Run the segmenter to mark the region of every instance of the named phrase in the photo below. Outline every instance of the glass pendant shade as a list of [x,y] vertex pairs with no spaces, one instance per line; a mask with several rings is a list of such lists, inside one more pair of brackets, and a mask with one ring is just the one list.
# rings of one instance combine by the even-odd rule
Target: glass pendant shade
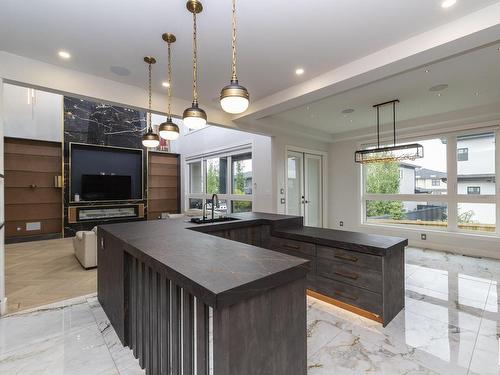
[[220,103],[223,110],[228,113],[233,114],[238,114],[242,113],[248,109],[249,103],[249,94],[246,88],[238,84],[238,80],[232,80],[230,85],[226,86],[221,90],[220,99]]
[[393,162],[397,162],[407,160],[413,161],[424,157],[424,149],[422,145],[415,143],[416,144],[411,144],[395,146],[383,147],[372,149],[359,150],[355,152],[355,162],[363,164]]
[[184,111],[183,116],[183,121],[186,126],[190,129],[196,130],[202,128],[206,125],[207,121],[207,116],[204,110],[198,107],[198,103],[195,101],[193,101],[192,106]]
[[167,121],[160,124],[159,127],[159,134],[161,138],[168,140],[175,140],[179,138],[179,127],[174,123],[173,122],[171,118],[167,118]]
[[160,143],[158,135],[153,132],[151,128],[148,132],[143,135],[142,139],[142,143],[144,147],[150,148],[154,148],[158,147]]

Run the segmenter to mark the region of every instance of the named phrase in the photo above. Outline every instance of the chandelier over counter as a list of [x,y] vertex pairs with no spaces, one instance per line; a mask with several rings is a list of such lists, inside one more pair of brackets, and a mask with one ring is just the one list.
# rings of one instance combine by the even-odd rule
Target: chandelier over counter
[[142,139],[142,143],[144,147],[151,148],[155,148],[160,144],[158,135],[154,131],[152,126],[151,113],[152,91],[151,84],[152,68],[152,64],[156,64],[156,58],[149,56],[145,56],[144,60],[148,65],[148,79],[149,77],[148,86],[148,103],[147,124],[147,128],[146,133],[143,134]]
[[161,138],[168,140],[176,140],[179,136],[179,127],[172,121],[171,112],[172,79],[171,54],[171,44],[175,42],[176,38],[174,34],[168,33],[164,33],[161,38],[167,43],[168,49],[168,82],[167,86],[168,92],[168,101],[167,120],[159,125],[159,134]]
[[228,113],[233,114],[238,114],[246,111],[249,105],[249,94],[246,88],[242,86],[238,83],[236,63],[236,0],[232,0],[232,75],[230,83],[221,90],[220,97],[220,103],[223,110]]
[[[414,160],[424,157],[424,149],[422,145],[417,143],[400,145],[396,145],[396,104],[400,101],[396,99],[385,103],[377,104],[373,106],[376,110],[377,116],[377,147],[372,149],[363,149],[355,152],[355,162],[364,164],[375,163],[380,163],[393,161]],[[393,146],[384,147],[380,147],[380,108],[387,105],[392,105],[393,119]]]
[[196,18],[197,14],[202,12],[203,7],[200,1],[196,0],[190,0],[186,3],[186,7],[193,15],[193,99],[191,107],[184,110],[183,117],[184,124],[191,129],[199,129],[206,125],[207,117],[206,112],[198,106],[197,77],[197,29]]

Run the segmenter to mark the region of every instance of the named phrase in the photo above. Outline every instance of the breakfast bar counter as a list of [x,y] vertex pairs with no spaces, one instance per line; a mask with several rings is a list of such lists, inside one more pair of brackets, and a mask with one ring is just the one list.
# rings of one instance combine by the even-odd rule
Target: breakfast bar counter
[[307,373],[306,324],[306,293],[348,306],[373,314],[385,325],[404,307],[404,294],[399,285],[404,278],[403,250],[407,240],[379,236],[369,237],[304,227],[300,217],[261,213],[241,213],[219,223],[195,224],[184,218],[105,225],[98,228],[98,298],[110,321],[124,345],[129,346],[147,374],[208,374],[212,366],[215,374],[278,374],[303,375]]

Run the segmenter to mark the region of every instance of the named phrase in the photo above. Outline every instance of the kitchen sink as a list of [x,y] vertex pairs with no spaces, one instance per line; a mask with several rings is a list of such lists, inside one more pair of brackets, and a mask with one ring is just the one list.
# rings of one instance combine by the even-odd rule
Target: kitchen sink
[[212,219],[208,218],[205,219],[198,217],[194,218],[191,218],[190,222],[197,224],[217,223],[222,222],[227,222],[232,221],[239,220],[238,218],[226,217],[221,217]]

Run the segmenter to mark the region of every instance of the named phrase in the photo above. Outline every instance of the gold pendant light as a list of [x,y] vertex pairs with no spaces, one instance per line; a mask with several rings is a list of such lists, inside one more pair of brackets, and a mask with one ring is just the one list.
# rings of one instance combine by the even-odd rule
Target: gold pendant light
[[161,38],[167,43],[168,47],[168,86],[167,84],[168,92],[168,105],[167,120],[159,125],[159,134],[161,138],[168,140],[176,140],[179,136],[179,127],[172,121],[171,112],[171,98],[172,82],[171,75],[172,77],[171,60],[171,44],[176,41],[175,35],[168,33],[164,33]]
[[152,91],[151,86],[152,64],[156,64],[156,58],[149,56],[144,57],[144,61],[148,64],[149,84],[148,88],[149,92],[149,96],[148,97],[149,101],[148,105],[147,122],[147,131],[143,134],[142,141],[143,146],[149,148],[155,148],[160,144],[158,135],[154,131],[152,126],[151,113]]
[[238,114],[246,111],[249,105],[249,94],[246,88],[240,85],[239,85],[237,76],[236,65],[236,0],[232,0],[232,75],[230,83],[221,90],[220,99],[220,103],[223,110],[228,113],[234,114]]
[[192,106],[186,109],[183,114],[183,121],[186,126],[191,129],[200,129],[207,124],[207,116],[205,111],[198,106],[197,79],[197,32],[196,15],[202,12],[203,7],[200,1],[194,0],[189,0],[186,4],[187,10],[193,14],[193,97]]

